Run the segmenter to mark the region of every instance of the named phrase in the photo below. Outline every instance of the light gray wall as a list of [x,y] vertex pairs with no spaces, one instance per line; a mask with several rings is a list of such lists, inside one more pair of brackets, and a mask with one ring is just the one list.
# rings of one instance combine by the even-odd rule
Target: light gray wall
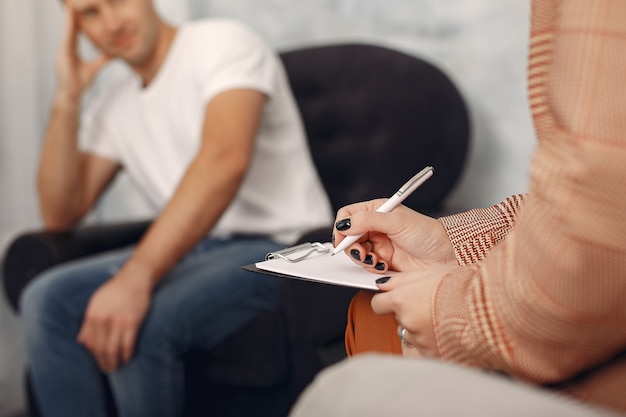
[[[255,28],[279,50],[319,44],[358,41],[377,43],[426,58],[439,65],[459,86],[470,108],[473,131],[473,144],[464,178],[449,199],[450,210],[459,210],[490,205],[511,194],[526,191],[529,158],[534,147],[534,137],[525,95],[525,79],[529,0],[164,0],[154,0],[172,22],[205,16],[221,16],[237,18]],[[34,185],[35,169],[40,142],[47,120],[48,109],[54,86],[53,64],[63,20],[61,2],[54,0],[6,0],[0,2],[0,254],[13,235],[21,230],[40,226],[35,200]],[[15,318],[0,298],[0,417],[9,417],[23,408],[21,385],[23,355]],[[92,221],[142,217],[150,212],[135,192],[127,179],[123,178]]]
[[450,198],[449,206],[462,209],[492,205],[511,194],[526,191],[528,161],[534,145],[534,137],[526,100],[525,82],[527,38],[529,27],[529,2],[525,0],[317,0],[296,2],[288,0],[214,0],[210,2],[190,1],[190,9],[214,16],[234,17],[247,22],[266,36],[278,49],[288,49],[306,45],[357,40],[382,44],[428,59],[437,64],[458,84],[470,107],[473,129],[473,143],[469,161],[464,178]]
[[[526,97],[526,55],[529,24],[529,2],[525,0],[509,0],[505,2],[494,0],[317,0],[305,1],[283,0],[189,0],[172,20],[179,21],[181,13],[195,18],[205,16],[236,18],[250,25],[265,37],[280,51],[311,45],[346,42],[369,42],[383,45],[425,58],[438,65],[457,83],[469,106],[472,126],[472,144],[464,177],[447,201],[449,209],[455,211],[491,205],[514,193],[526,191],[528,165],[535,143]],[[116,217],[130,212],[128,205],[141,205],[115,194],[110,198],[119,203],[107,206],[102,212],[103,217]],[[121,213],[118,205],[124,202]]]

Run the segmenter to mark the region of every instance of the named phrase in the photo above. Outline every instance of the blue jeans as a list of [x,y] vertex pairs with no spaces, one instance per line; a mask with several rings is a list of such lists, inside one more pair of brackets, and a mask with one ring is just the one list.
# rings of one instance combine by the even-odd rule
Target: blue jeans
[[241,266],[262,260],[266,253],[284,247],[266,239],[246,239],[224,240],[207,238],[196,246],[155,288],[150,308],[139,332],[133,359],[113,373],[103,376],[91,354],[76,339],[87,304],[94,291],[114,274],[131,254],[133,248],[114,251],[54,268],[32,281],[23,294],[20,307],[29,368],[38,401],[44,417],[98,417],[106,415],[105,384],[110,384],[120,417],[163,416],[182,416],[184,396],[184,368],[182,356],[192,348],[211,349],[249,322],[259,313],[282,303],[281,280],[241,270]]

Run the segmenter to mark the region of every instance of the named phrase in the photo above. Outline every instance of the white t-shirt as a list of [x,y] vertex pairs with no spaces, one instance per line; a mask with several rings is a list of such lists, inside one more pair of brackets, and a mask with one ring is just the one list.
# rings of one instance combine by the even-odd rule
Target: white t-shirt
[[280,242],[289,244],[303,231],[331,224],[332,215],[329,203],[312,161],[298,111],[279,58],[256,34],[240,24],[230,20],[217,19],[192,22],[180,27],[164,62],[157,75],[146,88],[142,88],[140,79],[134,72],[110,89],[80,133],[83,150],[118,162],[157,210],[161,210],[170,199],[199,148],[206,105],[219,93],[236,88],[250,88],[262,92],[268,97],[256,141],[251,165],[237,195],[211,232],[218,236],[228,236],[234,233],[270,235]]

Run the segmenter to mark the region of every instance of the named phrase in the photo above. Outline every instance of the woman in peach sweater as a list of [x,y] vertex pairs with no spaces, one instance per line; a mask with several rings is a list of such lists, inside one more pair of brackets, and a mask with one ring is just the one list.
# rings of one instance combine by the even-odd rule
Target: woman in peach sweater
[[532,4],[532,17],[528,87],[538,144],[532,165],[529,190],[525,196],[513,196],[499,205],[435,220],[401,207],[388,214],[374,212],[381,200],[347,206],[338,212],[335,235],[337,245],[346,235],[366,234],[346,251],[356,262],[377,273],[392,269],[402,273],[379,280],[380,294],[360,292],[351,303],[346,339],[348,353],[382,352],[434,358],[501,373],[535,385],[547,385],[590,404],[626,411],[626,296],[626,0],[535,0]]

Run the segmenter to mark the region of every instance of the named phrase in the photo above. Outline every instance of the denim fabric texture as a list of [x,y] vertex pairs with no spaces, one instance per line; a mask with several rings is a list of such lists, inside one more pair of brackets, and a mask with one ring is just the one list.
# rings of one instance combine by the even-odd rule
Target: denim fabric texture
[[[88,416],[105,417],[105,383],[110,383],[120,417],[136,416],[178,416],[182,414],[184,394],[184,370],[182,355],[192,349],[211,349],[253,319],[259,313],[280,304],[282,300],[281,280],[244,271],[241,266],[262,260],[267,253],[284,246],[262,238],[228,240],[208,238],[199,243],[155,288],[150,308],[139,333],[133,358],[115,372],[103,376],[91,354],[76,340],[87,304],[94,291],[114,274],[132,253],[133,247],[107,253],[54,268],[32,282],[22,295],[21,304],[25,342],[30,360],[28,367],[38,394],[38,400],[47,417]],[[61,398],[72,401],[59,402]]]

